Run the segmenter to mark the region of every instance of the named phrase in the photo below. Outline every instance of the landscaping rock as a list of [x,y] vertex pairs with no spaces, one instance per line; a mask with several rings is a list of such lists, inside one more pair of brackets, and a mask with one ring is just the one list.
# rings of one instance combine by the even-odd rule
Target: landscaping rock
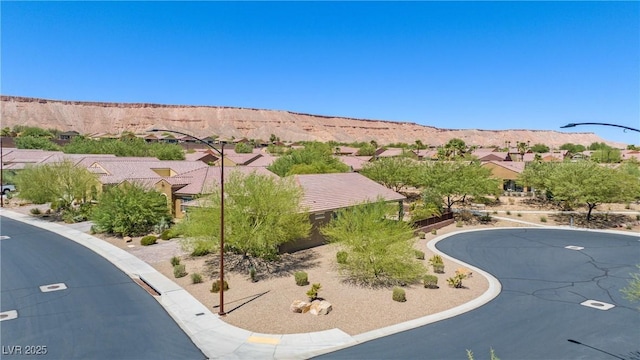
[[123,240],[127,243],[132,242],[132,238],[128,236],[124,236],[126,237],[123,237]]
[[299,300],[294,300],[292,304],[290,306],[290,310],[295,313],[305,313],[309,311],[311,304],[307,302]]
[[332,304],[327,301],[321,300],[323,301],[314,300],[311,304],[309,312],[314,315],[327,315],[332,309]]

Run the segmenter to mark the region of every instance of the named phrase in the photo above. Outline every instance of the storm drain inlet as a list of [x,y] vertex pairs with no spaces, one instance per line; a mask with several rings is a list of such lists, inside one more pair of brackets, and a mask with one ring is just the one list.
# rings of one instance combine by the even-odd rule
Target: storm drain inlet
[[46,285],[40,286],[41,293],[42,292],[52,292],[56,291],[65,290],[67,289],[67,286],[63,283],[57,283],[55,284]]
[[17,310],[8,310],[10,311],[0,312],[0,321],[10,320],[15,319],[18,317],[18,313]]
[[582,301],[581,305],[601,310],[608,310],[614,307],[615,307],[615,305],[599,301],[593,300],[587,300],[583,302]]

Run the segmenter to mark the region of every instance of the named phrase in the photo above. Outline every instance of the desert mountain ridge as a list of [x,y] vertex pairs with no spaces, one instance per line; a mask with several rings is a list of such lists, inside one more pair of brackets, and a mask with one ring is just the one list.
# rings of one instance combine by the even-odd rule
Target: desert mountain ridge
[[452,138],[459,138],[469,145],[487,146],[504,146],[509,142],[514,146],[517,142],[542,143],[554,149],[566,143],[581,144],[587,146],[595,142],[604,142],[613,147],[624,148],[626,144],[608,141],[592,133],[566,133],[548,130],[532,130],[520,129],[498,130],[462,129],[443,129],[412,123],[306,114],[288,111],[218,106],[172,105],[141,103],[120,103],[69,101],[2,95],[0,99],[0,119],[2,127],[12,127],[16,125],[37,126],[43,128],[53,128],[65,131],[74,130],[82,134],[105,133],[118,134],[124,131],[143,133],[152,128],[164,128],[187,132],[196,136],[206,137],[214,134],[218,136],[268,140],[272,133],[284,141],[303,141],[307,140],[349,142],[374,140],[380,144],[422,141],[425,145],[438,146],[445,144]]

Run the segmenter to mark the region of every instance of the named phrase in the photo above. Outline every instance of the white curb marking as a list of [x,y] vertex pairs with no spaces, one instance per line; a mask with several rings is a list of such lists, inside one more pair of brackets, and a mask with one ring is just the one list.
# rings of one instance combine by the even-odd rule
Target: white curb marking
[[584,248],[584,247],[569,245],[571,246],[567,246],[564,248],[568,249],[573,250],[583,250]]

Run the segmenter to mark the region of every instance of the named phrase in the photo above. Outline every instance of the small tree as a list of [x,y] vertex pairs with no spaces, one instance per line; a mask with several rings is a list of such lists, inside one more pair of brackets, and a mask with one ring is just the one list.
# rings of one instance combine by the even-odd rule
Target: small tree
[[29,167],[17,173],[15,177],[16,186],[20,189],[20,197],[38,204],[49,202],[53,203],[60,209],[64,210],[69,208],[74,201],[83,203],[91,199],[93,193],[100,184],[96,175],[90,172],[85,168],[77,167],[72,163],[68,161],[64,161],[59,163],[54,163]]
[[427,165],[422,167],[422,171],[416,181],[420,185],[429,191],[431,196],[438,194],[445,199],[445,203],[449,212],[455,203],[463,203],[468,196],[479,197],[496,193],[499,189],[499,185],[498,180],[492,177],[491,170],[480,166],[480,162],[453,161],[455,162],[437,162],[432,165]]
[[586,203],[588,208],[587,221],[591,220],[592,209],[602,203],[631,201],[640,191],[640,179],[622,171],[599,165],[588,160],[574,163],[560,163],[553,167],[549,180],[549,186],[554,195],[555,199],[565,202],[571,207],[579,203]]
[[365,164],[360,173],[368,178],[377,182],[394,191],[400,191],[407,186],[412,184],[418,172],[418,166],[416,162],[406,157],[399,157],[397,158],[382,158],[370,163]]
[[242,142],[240,142],[236,144],[234,149],[236,153],[252,153],[253,149],[253,148],[250,144]]
[[366,203],[350,208],[339,211],[334,219],[320,231],[332,241],[338,243],[348,254],[348,262],[337,264],[350,281],[367,286],[380,286],[399,285],[418,281],[426,271],[423,265],[415,259],[412,229],[406,222],[388,219],[389,204],[382,201],[378,201],[374,203]]
[[[301,207],[302,191],[291,179],[281,179],[274,177],[256,174],[244,175],[238,172],[232,172],[225,183],[225,246],[230,250],[245,256],[252,256],[267,259],[277,258],[279,245],[308,235],[311,227],[308,216]],[[198,239],[204,247],[218,245],[220,230],[220,193],[218,187],[207,198],[207,206],[192,209],[185,220],[178,225],[186,236]]]
[[171,220],[166,198],[161,193],[146,188],[136,183],[125,183],[121,185],[113,187],[105,191],[100,198],[99,202],[92,214],[92,219],[95,223],[98,232],[112,233],[121,236],[133,236],[145,234],[151,232],[158,223]]
[[26,136],[22,136],[14,139],[16,148],[21,149],[38,149],[50,151],[60,151],[62,147],[52,142],[46,137]]

